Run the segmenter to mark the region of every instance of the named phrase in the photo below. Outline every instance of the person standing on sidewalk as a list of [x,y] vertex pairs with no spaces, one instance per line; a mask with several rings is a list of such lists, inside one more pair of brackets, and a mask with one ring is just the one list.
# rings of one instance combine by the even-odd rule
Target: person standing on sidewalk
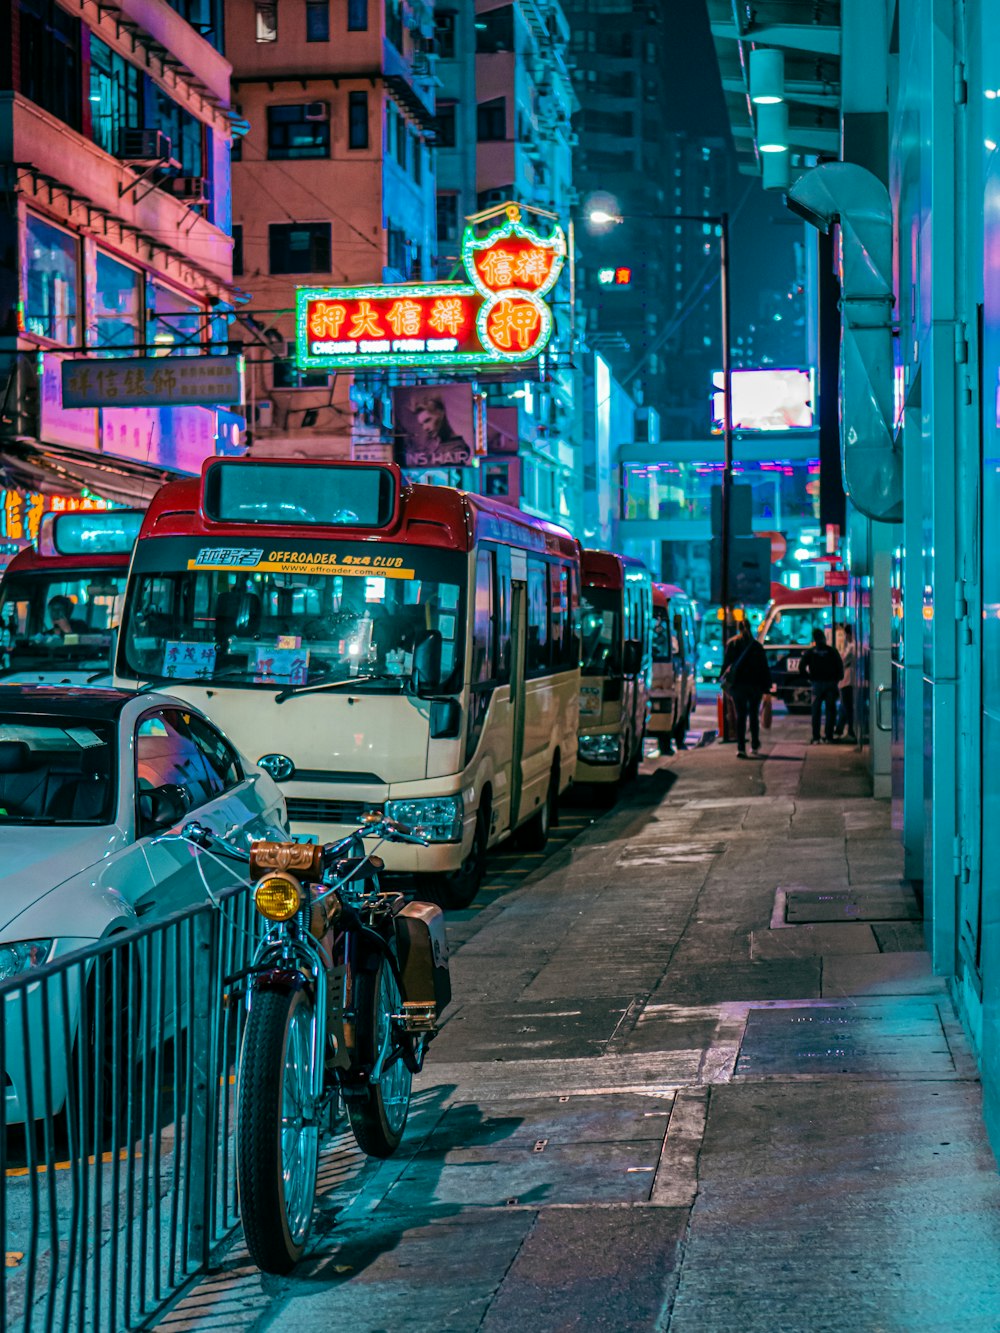
[[840,685],[840,699],[836,730],[836,736],[846,735],[847,740],[852,742],[856,741],[854,722],[854,683],[855,647],[852,626],[844,625],[844,646],[842,658],[844,672]]
[[839,694],[839,683],[844,673],[843,663],[838,651],[827,642],[822,627],[813,630],[813,644],[802,656],[800,670],[809,678],[812,688],[812,745],[821,743],[820,731],[823,709],[826,708],[825,742],[833,743],[836,711]]
[[771,673],[763,647],[753,636],[745,618],[740,624],[739,632],[727,645],[720,677],[721,686],[732,698],[736,716],[737,758],[747,759],[746,744],[748,720],[752,754],[760,752],[760,708],[762,695],[772,689]]

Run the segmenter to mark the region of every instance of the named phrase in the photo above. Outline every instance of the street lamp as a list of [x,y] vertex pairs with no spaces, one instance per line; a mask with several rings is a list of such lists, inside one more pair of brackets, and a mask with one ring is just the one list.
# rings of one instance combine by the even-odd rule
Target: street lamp
[[[669,222],[695,222],[716,226],[719,237],[722,359],[723,381],[723,425],[724,459],[721,498],[721,554],[720,587],[724,647],[730,635],[730,558],[731,544],[733,459],[732,367],[731,360],[728,213],[709,215],[644,213],[624,215],[615,214],[600,208],[593,208],[588,215],[589,222],[598,226],[620,224],[628,218]],[[726,713],[726,729],[728,733],[728,713]]]

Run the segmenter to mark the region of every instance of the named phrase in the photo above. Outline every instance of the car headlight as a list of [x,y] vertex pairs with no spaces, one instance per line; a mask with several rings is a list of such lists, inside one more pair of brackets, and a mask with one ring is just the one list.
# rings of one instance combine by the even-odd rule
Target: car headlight
[[430,842],[457,842],[462,840],[464,805],[461,795],[443,797],[387,801],[385,807],[385,813],[388,818],[411,828],[419,828],[422,835],[428,838]]
[[4,981],[23,974],[45,963],[49,958],[54,941],[50,939],[41,939],[0,945],[0,981]]
[[620,762],[621,756],[621,736],[616,733],[598,733],[579,736],[579,751],[581,756],[586,762],[612,764]]

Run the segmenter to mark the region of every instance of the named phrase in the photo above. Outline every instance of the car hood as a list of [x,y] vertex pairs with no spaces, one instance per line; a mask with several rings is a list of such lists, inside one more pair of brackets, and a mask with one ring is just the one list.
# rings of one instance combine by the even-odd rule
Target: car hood
[[[0,830],[0,933],[5,933],[13,921],[71,877],[82,876],[88,868],[122,847],[126,840],[121,830],[115,825],[94,827],[37,825],[33,826],[1,825]],[[52,922],[48,932],[54,935],[56,922]]]

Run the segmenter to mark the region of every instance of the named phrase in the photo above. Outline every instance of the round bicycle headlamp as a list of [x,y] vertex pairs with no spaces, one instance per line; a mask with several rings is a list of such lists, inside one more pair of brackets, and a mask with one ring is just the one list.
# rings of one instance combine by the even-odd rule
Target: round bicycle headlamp
[[285,922],[291,919],[302,906],[304,902],[303,890],[298,880],[288,874],[271,874],[261,879],[257,884],[254,891],[255,905],[259,913],[267,919],[278,922]]

